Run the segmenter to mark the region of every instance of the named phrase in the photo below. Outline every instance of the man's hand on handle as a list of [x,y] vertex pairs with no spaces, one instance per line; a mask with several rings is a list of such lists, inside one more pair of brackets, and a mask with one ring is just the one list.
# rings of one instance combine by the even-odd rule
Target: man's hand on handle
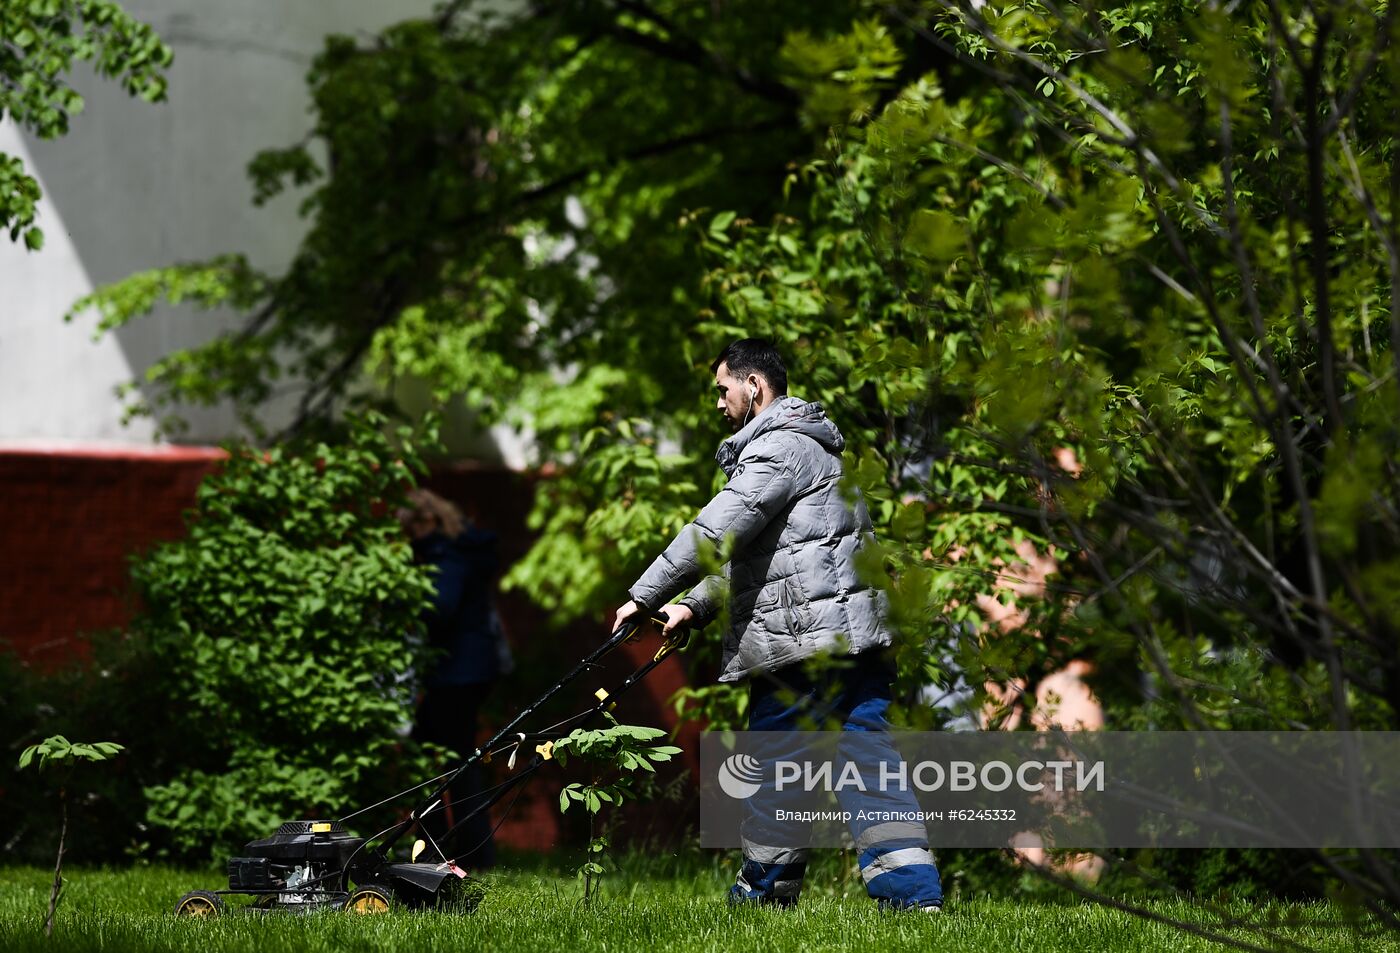
[[614,632],[633,616],[637,614],[640,610],[635,601],[630,601],[617,610],[611,629]]
[[[667,624],[661,629],[664,636],[669,637],[676,630],[688,626],[693,619],[693,613],[688,607],[677,604],[670,604],[663,607],[654,614],[658,618],[665,618]],[[641,611],[634,601],[630,601],[616,612],[612,628],[614,632],[624,623]]]
[[693,611],[686,606],[678,604],[669,604],[661,608],[657,614],[659,618],[665,618],[667,623],[662,630],[663,636],[669,637],[676,631],[688,627],[693,619]]

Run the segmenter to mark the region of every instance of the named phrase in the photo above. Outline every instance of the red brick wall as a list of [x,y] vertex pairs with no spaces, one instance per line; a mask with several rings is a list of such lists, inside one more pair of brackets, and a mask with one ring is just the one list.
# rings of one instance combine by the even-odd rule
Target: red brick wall
[[183,531],[182,512],[192,506],[199,481],[218,464],[224,452],[211,448],[174,448],[166,449],[106,451],[0,451],[0,640],[25,660],[46,669],[86,657],[85,632],[122,626],[128,614],[127,560],[130,555],[157,542],[177,538]]

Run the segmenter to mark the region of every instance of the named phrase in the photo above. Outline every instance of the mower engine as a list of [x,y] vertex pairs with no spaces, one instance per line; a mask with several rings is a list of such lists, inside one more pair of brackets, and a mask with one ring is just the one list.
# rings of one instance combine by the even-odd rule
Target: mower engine
[[283,905],[310,908],[326,904],[337,896],[341,873],[363,842],[362,838],[350,835],[340,823],[325,821],[290,821],[282,824],[273,836],[246,844],[247,856],[231,858],[228,863],[229,889],[234,892],[263,894],[261,906]]

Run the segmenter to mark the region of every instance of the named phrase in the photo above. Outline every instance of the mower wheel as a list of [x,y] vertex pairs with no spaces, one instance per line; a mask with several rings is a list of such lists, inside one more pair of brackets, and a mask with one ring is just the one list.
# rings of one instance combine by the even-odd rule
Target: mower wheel
[[224,911],[225,906],[221,897],[213,892],[201,890],[195,890],[184,895],[177,903],[174,909],[174,914],[179,917],[188,917],[206,919],[220,916]]
[[356,887],[345,904],[345,910],[352,913],[361,914],[381,914],[389,911],[393,903],[393,894],[383,886],[373,884]]

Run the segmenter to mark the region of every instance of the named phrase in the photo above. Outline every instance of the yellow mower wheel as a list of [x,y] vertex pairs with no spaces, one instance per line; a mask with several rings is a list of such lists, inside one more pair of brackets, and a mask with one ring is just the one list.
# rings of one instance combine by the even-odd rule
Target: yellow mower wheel
[[392,894],[386,889],[377,885],[364,885],[356,888],[351,894],[345,905],[345,910],[352,913],[361,914],[380,914],[389,912],[393,901]]
[[224,903],[221,897],[209,891],[197,890],[185,894],[177,903],[174,910],[174,914],[179,917],[189,917],[203,919],[208,919],[220,916],[224,911]]

